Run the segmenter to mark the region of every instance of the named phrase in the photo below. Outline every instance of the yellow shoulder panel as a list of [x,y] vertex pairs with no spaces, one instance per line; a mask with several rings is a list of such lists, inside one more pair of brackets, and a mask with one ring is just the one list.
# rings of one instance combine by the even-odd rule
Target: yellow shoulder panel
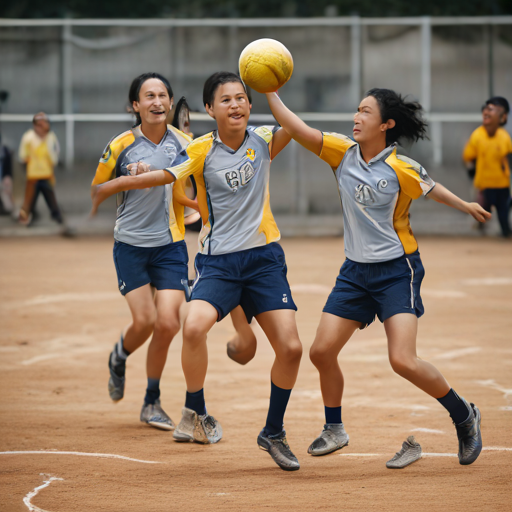
[[171,125],[167,125],[168,128],[178,139],[183,148],[187,147],[189,143],[193,140],[191,136],[185,133]]
[[213,134],[211,132],[194,140],[187,146],[186,151],[189,158],[180,165],[170,168],[169,171],[174,175],[177,180],[185,178],[190,175],[196,176],[202,173],[205,159],[213,144]]
[[269,145],[272,140],[273,136],[272,129],[274,127],[268,126],[260,126],[254,130],[255,133],[264,140]]
[[114,177],[113,174],[118,157],[125,148],[134,142],[135,138],[131,130],[129,130],[113,138],[106,147],[99,162],[92,184],[95,185],[107,182]]
[[344,135],[336,133],[326,132],[322,132],[323,140],[322,149],[319,155],[319,157],[330,165],[335,170],[340,164],[347,150],[351,147],[357,144],[355,141]]

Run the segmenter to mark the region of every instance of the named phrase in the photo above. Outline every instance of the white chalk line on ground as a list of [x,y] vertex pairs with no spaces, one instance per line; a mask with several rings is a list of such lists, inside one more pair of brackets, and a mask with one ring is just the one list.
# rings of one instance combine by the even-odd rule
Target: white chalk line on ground
[[475,354],[481,351],[481,347],[466,347],[468,348],[455,349],[450,351],[444,352],[440,354],[431,356],[430,359],[443,360],[455,359],[464,356]]
[[504,388],[500,385],[493,379],[488,379],[490,380],[480,380],[476,381],[476,383],[482,386],[490,388],[500,392],[504,394],[504,398],[507,399],[511,394],[512,396],[512,389],[508,389]]
[[[351,457],[371,457],[386,456],[386,454],[370,453],[342,453],[338,456]],[[432,457],[456,457],[459,455],[452,453],[445,453],[427,452],[423,452],[421,456]],[[495,451],[512,452],[512,448],[504,447],[494,447],[483,447],[482,451]]]
[[137,459],[115,454],[93,453],[81,452],[63,451],[43,450],[37,451],[12,451],[0,452],[0,455],[15,455],[38,454],[68,455],[83,456],[105,458],[126,460],[136,462],[148,464],[161,464],[166,462],[154,461],[150,461]]
[[462,280],[462,284],[470,286],[477,286],[482,285],[486,286],[503,285],[512,285],[512,277],[489,277],[487,278],[477,278]]
[[441,430],[425,428],[417,428],[410,430],[413,432],[420,432],[438,434],[445,434],[445,432]]
[[31,503],[32,498],[33,498],[37,495],[39,491],[47,487],[54,481],[63,481],[63,479],[58,477],[53,477],[49,475],[41,474],[49,479],[45,480],[43,484],[37,487],[32,491],[27,494],[23,499],[24,504],[26,505],[30,512],[47,512],[47,511],[36,506]]

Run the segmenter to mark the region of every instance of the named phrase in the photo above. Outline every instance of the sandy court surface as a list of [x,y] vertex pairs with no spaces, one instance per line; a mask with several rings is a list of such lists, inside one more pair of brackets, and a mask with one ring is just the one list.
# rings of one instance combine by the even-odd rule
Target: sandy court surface
[[[282,242],[287,257],[290,281],[299,310],[296,317],[305,352],[285,420],[290,445],[302,464],[299,472],[283,473],[255,443],[265,420],[270,387],[269,372],[274,353],[262,335],[255,359],[243,368],[225,356],[226,341],[234,332],[230,319],[216,325],[209,338],[210,364],[205,390],[209,412],[222,422],[225,439],[213,446],[174,443],[170,433],[156,430],[138,421],[145,388],[145,348],[129,357],[125,399],[114,405],[107,395],[107,357],[130,313],[117,289],[110,238],[1,239],[0,248],[0,510],[10,512],[32,510],[53,512],[174,510],[179,511],[311,510],[380,511],[512,511],[512,244],[492,239],[424,238],[419,241],[426,274],[422,292],[426,313],[419,323],[418,355],[436,364],[456,390],[481,408],[484,450],[476,463],[467,467],[458,465],[456,433],[447,413],[438,403],[393,373],[388,362],[384,331],[380,323],[356,334],[339,356],[346,380],[343,415],[351,445],[329,456],[315,458],[306,454],[307,447],[323,428],[323,412],[317,372],[307,357],[322,309],[343,258],[343,239],[287,239]],[[162,382],[162,405],[177,423],[184,400],[185,386],[180,363],[181,333],[173,342]],[[405,470],[386,470],[385,463],[413,433],[427,455]]]

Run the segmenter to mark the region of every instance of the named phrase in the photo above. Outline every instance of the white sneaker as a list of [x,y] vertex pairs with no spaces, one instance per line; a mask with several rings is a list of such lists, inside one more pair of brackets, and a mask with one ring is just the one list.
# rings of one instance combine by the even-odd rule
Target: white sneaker
[[420,459],[422,454],[422,450],[420,444],[415,440],[414,436],[409,436],[406,441],[403,442],[401,450],[395,454],[395,456],[386,463],[386,467],[392,469],[400,469],[405,467]]
[[182,410],[182,419],[174,431],[173,438],[179,442],[197,442],[203,444],[213,444],[219,442],[222,438],[223,433],[222,428],[219,422],[209,415],[199,415],[193,410],[184,407]]
[[182,416],[181,420],[178,425],[174,430],[173,437],[176,441],[181,442],[190,442],[194,441],[194,428],[196,421],[197,417],[197,413],[194,411],[185,407],[182,410]]
[[175,429],[175,425],[171,418],[164,411],[161,406],[160,400],[158,398],[154,404],[148,404],[144,403],[141,410],[140,418],[141,422],[144,422],[156,428],[164,430],[170,431]]

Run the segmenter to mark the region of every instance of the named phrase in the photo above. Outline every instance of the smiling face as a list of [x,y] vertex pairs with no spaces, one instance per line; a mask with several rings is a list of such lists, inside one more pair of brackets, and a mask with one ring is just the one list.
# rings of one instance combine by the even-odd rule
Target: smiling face
[[496,129],[506,121],[506,115],[505,110],[502,106],[498,105],[490,104],[486,104],[482,110],[482,123],[484,127],[492,129]]
[[367,96],[362,100],[354,117],[354,121],[353,136],[354,140],[360,144],[376,140],[385,136],[387,130],[395,126],[395,121],[391,119],[384,123],[382,120],[379,106],[377,100],[372,96]]
[[156,78],[152,78],[145,81],[141,86],[138,97],[138,101],[133,101],[133,110],[139,114],[141,119],[142,125],[152,125],[165,124],[167,116],[172,106],[172,100],[163,82]]
[[216,119],[218,127],[220,132],[227,131],[232,132],[245,131],[247,126],[251,108],[251,105],[243,85],[239,82],[228,82],[219,85],[214,94],[213,105],[206,104],[206,111],[212,118]]

